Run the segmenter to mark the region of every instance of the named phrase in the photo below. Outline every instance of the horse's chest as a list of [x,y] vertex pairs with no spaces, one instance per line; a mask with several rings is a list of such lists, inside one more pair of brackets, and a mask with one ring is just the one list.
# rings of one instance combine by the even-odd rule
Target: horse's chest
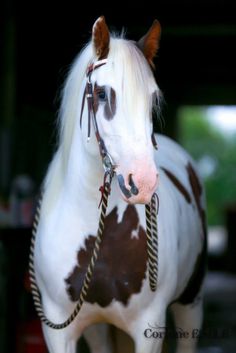
[[[114,299],[126,305],[131,295],[140,292],[143,280],[145,277],[147,261],[146,236],[144,229],[139,224],[138,214],[134,206],[128,206],[123,216],[122,222],[118,224],[118,217],[116,208],[106,217],[104,234],[102,243],[91,282],[89,286],[89,290],[86,301],[92,303],[97,303],[103,307],[108,306],[111,302]],[[77,264],[66,279],[67,289],[69,296],[72,301],[78,301],[86,271],[92,255],[94,244],[96,239],[94,235],[90,235],[85,241],[85,247],[78,251]]]

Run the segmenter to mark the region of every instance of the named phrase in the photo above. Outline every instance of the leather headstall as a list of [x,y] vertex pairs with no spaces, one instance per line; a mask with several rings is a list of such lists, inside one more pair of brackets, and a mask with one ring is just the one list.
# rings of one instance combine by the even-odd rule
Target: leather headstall
[[[81,110],[80,117],[80,128],[82,125],[82,119],[84,108],[85,102],[85,98],[87,99],[88,113],[88,125],[87,140],[90,141],[91,129],[91,119],[93,124],[96,138],[98,143],[99,149],[103,164],[104,169],[106,173],[113,174],[115,169],[115,165],[112,158],[108,152],[104,142],[99,132],[96,115],[94,108],[94,103],[93,86],[91,80],[92,73],[98,68],[106,64],[108,59],[102,59],[104,60],[99,60],[89,65],[87,69],[86,74],[87,79],[85,89],[83,94]],[[157,143],[153,132],[151,136],[152,143],[155,149],[157,149]]]

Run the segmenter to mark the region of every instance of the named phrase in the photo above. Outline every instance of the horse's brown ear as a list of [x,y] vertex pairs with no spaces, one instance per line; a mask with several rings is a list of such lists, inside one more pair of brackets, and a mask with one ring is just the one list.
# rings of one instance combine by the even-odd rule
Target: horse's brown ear
[[157,53],[157,52],[159,48],[159,44],[161,32],[161,26],[159,22],[160,21],[155,20],[154,21],[151,27],[147,33],[139,40],[137,44],[138,46],[141,50],[151,66],[154,67],[153,59]]
[[92,41],[96,56],[97,56],[99,60],[107,57],[109,50],[110,36],[108,28],[106,24],[104,16],[100,16],[96,21],[93,26],[92,35]]

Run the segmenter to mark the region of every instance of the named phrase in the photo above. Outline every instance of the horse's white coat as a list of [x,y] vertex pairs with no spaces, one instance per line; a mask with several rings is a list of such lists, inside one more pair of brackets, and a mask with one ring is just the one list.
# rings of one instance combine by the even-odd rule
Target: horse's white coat
[[[108,150],[122,171],[128,170],[132,161],[137,163],[141,162],[144,169],[149,165],[152,170],[155,163],[159,176],[158,192],[160,204],[158,219],[159,247],[158,289],[154,294],[150,291],[148,281],[144,279],[141,292],[132,295],[127,306],[114,300],[108,307],[102,308],[95,304],[85,303],[75,321],[67,328],[61,331],[55,331],[45,326],[43,328],[50,353],[75,353],[75,341],[89,325],[99,322],[111,323],[131,335],[135,342],[137,353],[160,352],[162,340],[148,339],[143,334],[149,323],[165,327],[165,315],[167,306],[182,293],[192,273],[197,257],[202,248],[202,226],[189,182],[186,167],[190,158],[182,148],[166,137],[157,135],[159,149],[154,153],[150,137],[152,129],[152,125],[150,117],[152,93],[158,90],[150,69],[144,58],[132,42],[113,38],[110,43],[110,50],[107,64],[94,71],[91,79],[101,85],[109,85],[115,90],[117,99],[117,112],[112,121],[106,121],[103,117],[103,106],[99,107],[97,114],[99,129]],[[76,264],[78,250],[84,246],[86,237],[90,234],[96,234],[100,212],[98,208],[100,196],[99,189],[103,179],[103,171],[96,141],[92,132],[91,142],[86,143],[87,109],[86,104],[84,110],[82,131],[79,124],[82,96],[85,85],[85,74],[88,64],[95,60],[90,43],[75,61],[64,88],[60,118],[60,139],[58,149],[49,168],[44,186],[44,195],[37,235],[35,253],[35,265],[37,280],[41,293],[45,312],[49,319],[57,323],[66,320],[75,306],[70,300],[66,291],[65,279]],[[182,324],[187,329],[200,327],[201,302],[192,309],[188,306],[182,308]],[[118,220],[120,223],[127,204],[121,198],[117,181],[113,179],[108,211],[118,206]],[[160,167],[165,167],[173,173],[187,189],[192,200],[191,205],[187,202]],[[100,336],[98,326],[94,332],[96,339],[91,336],[97,352],[108,352],[108,340],[103,327]],[[183,352],[194,352],[194,340],[187,340],[181,348]],[[145,214],[143,205],[136,205],[141,225],[145,228]],[[184,319],[187,310],[188,323]],[[99,343],[99,338],[105,339]]]

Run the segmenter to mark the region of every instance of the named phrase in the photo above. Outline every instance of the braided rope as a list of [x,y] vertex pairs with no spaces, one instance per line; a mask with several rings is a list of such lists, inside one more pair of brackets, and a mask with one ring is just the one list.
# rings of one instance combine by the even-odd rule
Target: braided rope
[[94,246],[93,253],[88,267],[85,276],[82,288],[80,294],[79,299],[74,310],[67,320],[63,322],[58,324],[54,323],[47,318],[44,314],[42,304],[41,297],[36,281],[34,266],[34,251],[36,235],[37,227],[39,219],[41,201],[37,208],[36,213],[35,221],[33,227],[33,232],[31,243],[30,251],[29,270],[32,294],[36,310],[38,315],[43,323],[50,327],[54,329],[62,329],[68,326],[75,318],[77,316],[88,293],[89,287],[100,248],[103,233],[104,229],[104,224],[108,202],[108,196],[110,192],[110,184],[106,182],[102,199],[101,210],[98,229],[96,240]]
[[149,284],[151,291],[155,291],[157,287],[158,273],[158,239],[157,218],[157,214],[159,206],[157,194],[153,194],[150,204],[145,204],[146,222],[147,245],[148,259]]
[[[84,280],[78,301],[73,312],[66,321],[58,324],[52,322],[46,317],[43,310],[40,292],[37,285],[34,267],[34,252],[37,229],[40,213],[41,203],[40,199],[37,209],[33,226],[29,260],[29,271],[32,295],[37,313],[42,322],[53,329],[62,329],[70,325],[70,324],[78,314],[85,300],[89,290],[89,285],[92,278],[101,243],[104,230],[104,225],[110,190],[110,183],[106,182],[104,184],[104,191],[102,197],[101,211],[97,235],[92,255]],[[147,244],[148,258],[149,280],[150,287],[152,291],[156,291],[157,283],[158,257],[158,242],[157,219],[157,214],[159,206],[157,203],[158,198],[156,194],[154,194],[151,199],[151,203],[146,205],[145,209],[146,211],[146,222]]]

